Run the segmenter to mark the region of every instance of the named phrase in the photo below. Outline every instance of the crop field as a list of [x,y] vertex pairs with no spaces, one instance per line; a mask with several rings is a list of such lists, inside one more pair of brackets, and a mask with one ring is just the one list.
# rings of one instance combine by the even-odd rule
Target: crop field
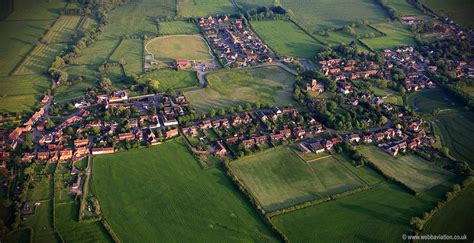
[[68,41],[75,32],[82,17],[78,16],[61,16],[54,24],[48,32],[44,35],[42,39],[48,43],[55,43],[64,42]]
[[88,242],[113,242],[111,238],[106,230],[100,222],[82,223],[78,223],[79,213],[79,204],[74,202],[73,203],[57,204],[55,206],[55,213],[56,217],[55,222],[59,232],[63,238],[65,242],[84,242],[86,238]]
[[105,217],[122,242],[133,241],[138,234],[143,241],[157,241],[212,242],[224,239],[229,242],[244,241],[276,241],[270,230],[263,223],[248,201],[238,192],[230,179],[220,170],[216,168],[202,170],[182,141],[177,139],[154,147],[109,155],[94,157],[93,176],[94,189],[99,200]]
[[388,17],[383,9],[373,0],[339,0],[335,1],[331,0],[280,0],[284,8],[292,10],[294,12],[296,21],[311,33],[316,33],[316,32],[324,29],[341,27],[345,25],[351,24],[359,20],[367,20],[371,23],[377,23],[386,20]]
[[159,25],[159,34],[162,35],[170,35],[199,34],[199,29],[195,23],[192,23],[184,21],[173,21],[171,22],[160,22]]
[[48,88],[50,82],[48,78],[44,76],[33,74],[35,75],[10,76],[0,77],[0,111],[5,112],[14,112],[31,111],[34,107],[40,97],[40,95],[44,90]]
[[123,59],[125,61],[124,68],[128,77],[132,74],[138,74],[143,72],[143,45],[142,40],[128,39],[123,39],[117,49],[114,52],[110,58],[111,61],[119,62]]
[[278,20],[276,21],[255,21],[251,22],[252,27],[263,40],[267,44],[276,52],[281,55],[291,56],[297,58],[304,58],[309,59],[315,56],[318,50],[322,49],[322,44],[314,40],[294,24],[289,21]]
[[158,70],[156,71],[148,72],[141,78],[139,82],[147,82],[150,80],[158,80],[160,84],[159,91],[175,90],[180,89],[191,87],[198,85],[198,80],[195,72],[191,71],[185,71],[163,70]]
[[280,106],[286,106],[295,103],[292,99],[292,93],[294,76],[290,74],[278,67],[272,66],[264,68],[250,69],[236,71],[221,71],[207,75],[208,84],[206,88],[184,93],[187,98],[196,109],[200,112],[208,111],[212,108],[226,107],[240,104],[251,103],[255,103],[268,104]]
[[396,158],[386,153],[380,149],[374,146],[361,146],[357,149],[364,155],[386,175],[394,178],[416,192],[422,192],[427,190],[448,180],[453,174],[415,155],[404,155]]
[[43,202],[37,207],[34,215],[28,216],[26,221],[22,222],[22,225],[33,229],[33,242],[60,242],[59,237],[53,227],[52,210],[52,205],[51,201],[46,201],[48,202]]
[[230,0],[180,0],[177,4],[177,12],[179,16],[188,17],[205,17],[211,15],[219,15],[236,13],[237,9],[233,6]]
[[433,119],[439,131],[442,142],[442,145],[449,148],[449,153],[456,158],[470,163],[472,167],[474,164],[474,145],[472,142],[472,137],[474,134],[474,113],[468,112],[470,113],[456,113],[443,115],[439,115],[434,118]]
[[456,109],[457,104],[453,98],[441,89],[426,89],[424,90],[418,91],[408,96],[408,104],[416,111],[420,113],[430,113],[436,109],[440,109],[441,111],[448,110]]
[[452,190],[449,185],[440,185],[419,196],[414,196],[399,186],[391,182],[387,182],[368,190],[354,194],[342,198],[306,208],[272,218],[272,222],[288,237],[290,242],[312,242],[315,238],[322,242],[347,242],[386,241],[395,242],[400,241],[402,234],[412,232],[409,224],[410,218],[416,215],[421,216],[423,212],[431,210],[439,200],[443,199],[446,192]]
[[154,55],[156,60],[165,61],[171,61],[175,59],[205,60],[209,60],[212,59],[209,48],[205,42],[200,35],[176,35],[174,36],[170,36],[158,37],[152,40],[146,45],[146,49]]
[[387,0],[387,5],[391,6],[392,7],[402,16],[417,16],[424,15],[424,13],[419,10],[413,5],[410,4],[408,0]]
[[399,23],[393,22],[388,22],[384,23],[372,24],[372,26],[387,36],[372,38],[365,38],[360,40],[371,48],[374,49],[380,49],[393,48],[403,46],[408,46],[415,45],[415,41],[414,36],[406,27]]
[[448,1],[440,0],[421,0],[420,2],[438,14],[448,17],[452,19],[457,23],[465,27],[469,28],[474,26],[474,17],[472,14],[472,10],[474,7],[474,2],[470,0],[452,0]]
[[278,147],[241,159],[230,164],[233,173],[243,181],[245,185],[261,204],[266,211],[273,211],[289,207],[303,202],[317,199],[355,189],[366,185],[366,183],[349,170],[332,156],[322,158],[316,161],[308,163],[302,160],[287,148]]

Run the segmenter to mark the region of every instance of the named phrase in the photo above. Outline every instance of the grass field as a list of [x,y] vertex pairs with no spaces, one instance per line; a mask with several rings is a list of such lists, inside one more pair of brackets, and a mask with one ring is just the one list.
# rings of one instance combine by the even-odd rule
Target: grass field
[[43,202],[37,207],[34,215],[28,216],[26,221],[22,222],[22,226],[23,225],[32,229],[33,231],[33,242],[60,242],[60,239],[53,227],[52,210],[52,205],[51,201],[46,201],[48,202]]
[[449,17],[457,23],[464,27],[474,27],[474,17],[472,14],[472,10],[474,7],[474,2],[470,0],[452,0],[448,1],[440,0],[421,0],[420,2],[432,10],[436,13],[446,17]]
[[248,102],[253,103],[259,102],[262,104],[267,103],[267,104],[283,106],[293,104],[292,95],[294,76],[290,74],[278,67],[272,66],[268,67],[255,69],[248,69],[237,71],[222,71],[211,74],[207,76],[208,84],[206,88],[194,91],[185,92],[185,95],[194,107],[200,112],[208,111],[212,108],[226,107],[239,104],[244,104]]
[[139,82],[147,82],[150,80],[157,80],[160,82],[159,91],[175,90],[180,89],[191,87],[198,85],[198,80],[195,72],[191,71],[185,71],[163,70],[158,70],[156,71],[148,72],[141,78]]
[[199,29],[196,24],[184,21],[173,21],[169,22],[161,22],[159,25],[159,34],[162,35],[174,35],[193,34],[197,34],[199,33]]
[[447,185],[441,185],[433,188],[420,196],[414,196],[399,186],[389,182],[369,190],[317,205],[272,218],[272,222],[288,237],[290,242],[402,242],[402,234],[412,232],[409,224],[410,218],[416,215],[420,216],[424,212],[432,209],[438,201],[444,199],[444,194],[452,188]]
[[5,112],[18,112],[31,111],[34,107],[41,95],[43,91],[47,89],[50,83],[49,79],[45,76],[35,74],[33,75],[9,76],[0,77],[0,111]]
[[377,23],[386,20],[388,17],[383,9],[373,0],[339,0],[335,1],[331,0],[280,0],[284,8],[292,10],[294,12],[296,21],[309,31],[315,33],[320,30],[329,28],[340,27],[350,24],[359,20],[367,20],[371,23]]
[[110,58],[111,61],[119,62],[122,58],[125,62],[124,68],[127,76],[131,76],[133,74],[138,74],[143,72],[143,45],[142,40],[128,39],[124,39],[117,48],[114,52]]
[[50,198],[50,189],[52,186],[52,181],[45,177],[39,176],[34,180],[34,189],[29,189],[28,191],[26,200],[29,202],[35,201],[46,200]]
[[443,115],[439,115],[433,118],[439,131],[439,135],[442,140],[442,145],[449,148],[449,153],[456,158],[462,160],[469,162],[472,168],[474,165],[474,145],[472,142],[472,137],[474,134],[474,113],[468,112],[470,113],[456,113]]
[[413,5],[412,5],[407,1],[409,0],[387,0],[387,5],[392,7],[402,16],[417,16],[424,15],[424,13],[419,10]]
[[339,161],[332,156],[322,158],[316,161],[308,163],[303,161],[293,152],[288,148],[278,147],[241,159],[230,164],[233,173],[243,181],[245,185],[267,211],[273,211],[284,208],[307,201],[313,200],[355,189],[366,185],[366,183],[348,169]]
[[467,93],[472,97],[474,97],[474,85],[468,85],[464,83],[458,83],[458,87],[462,89],[462,91],[466,92]]
[[341,31],[335,31],[331,32],[327,32],[327,36],[316,35],[318,36],[316,37],[327,45],[333,47],[333,46],[337,46],[343,44],[349,44],[353,41],[355,43],[358,49],[358,51],[364,52],[368,52],[369,50],[368,48],[363,45],[357,40],[352,36],[348,34]]
[[236,0],[235,2],[245,11],[258,8],[259,7],[266,6],[264,7],[269,7],[272,5],[273,1],[274,0]]
[[430,113],[435,109],[439,109],[442,111],[456,109],[457,105],[455,101],[452,97],[447,94],[447,93],[440,89],[423,89],[425,90],[418,91],[408,96],[408,104],[416,111],[423,114]]
[[170,36],[158,37],[152,40],[146,45],[146,49],[153,54],[157,60],[164,61],[171,61],[175,59],[205,60],[213,59],[209,52],[209,49],[207,45],[200,35],[177,35],[175,36]]
[[276,52],[281,55],[291,56],[297,58],[305,58],[309,59],[315,56],[318,50],[322,49],[322,44],[314,40],[294,24],[289,21],[278,20],[276,21],[253,21],[251,24],[254,29],[263,40],[266,43]]
[[370,160],[375,165],[382,170],[383,174],[394,178],[416,192],[422,192],[427,190],[448,180],[453,174],[415,155],[404,155],[396,158],[386,153],[380,149],[374,146],[361,146],[357,149]]
[[67,42],[75,33],[81,18],[80,16],[70,16],[64,15],[60,17],[59,17],[49,31],[44,35],[42,39],[47,42],[50,43]]
[[373,27],[383,33],[387,36],[372,38],[365,38],[360,40],[371,48],[374,49],[378,49],[393,48],[403,46],[410,46],[415,45],[415,41],[414,36],[407,28],[400,23],[394,22],[386,22],[384,23],[372,24]]
[[25,243],[30,242],[31,237],[30,239],[31,230],[27,228],[22,228],[11,232],[7,233],[8,234],[0,239],[5,242],[10,242]]
[[113,54],[115,48],[119,45],[120,41],[119,39],[106,39],[104,40],[100,40],[93,43],[93,44],[82,50],[82,55],[75,60],[76,63],[80,65],[93,65],[97,67],[105,62],[109,56]]
[[224,240],[228,242],[254,241],[276,241],[271,232],[263,223],[247,200],[236,190],[234,185],[222,171],[216,168],[203,170],[199,167],[198,163],[180,140],[174,140],[152,148],[136,150],[110,155],[99,156],[94,159],[93,174],[93,181],[96,194],[99,198],[104,215],[114,231],[123,242],[133,241],[139,234],[141,241],[157,241],[211,242]]
[[179,16],[188,17],[206,17],[210,15],[220,15],[236,13],[237,9],[233,6],[230,0],[181,0],[177,5],[177,11]]
[[[442,234],[461,235],[468,234],[468,239],[472,239],[474,236],[474,230],[472,227],[472,220],[474,213],[474,208],[472,204],[474,197],[474,184],[472,184],[464,189],[456,198],[451,201],[432,218],[425,226],[424,233],[431,234]],[[445,223],[450,222],[452,223]]]
[[48,44],[50,45],[40,44],[36,45],[32,51],[28,55],[15,70],[12,75],[43,74],[47,72],[51,64],[55,59],[56,56],[59,56],[66,46],[61,43]]

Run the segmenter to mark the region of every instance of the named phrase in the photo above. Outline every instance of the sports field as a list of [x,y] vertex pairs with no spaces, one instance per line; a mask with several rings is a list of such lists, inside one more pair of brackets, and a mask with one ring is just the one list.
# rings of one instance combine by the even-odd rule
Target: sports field
[[416,192],[422,192],[427,190],[448,180],[453,174],[417,156],[412,154],[400,156],[396,158],[386,153],[375,146],[361,146],[357,149],[382,171],[382,173],[397,180]]
[[472,13],[474,6],[474,2],[470,0],[452,0],[448,1],[442,0],[421,0],[420,2],[432,10],[436,13],[441,15],[453,19],[457,23],[465,27],[469,28],[474,26],[474,17]]
[[434,109],[439,109],[443,111],[454,109],[458,106],[454,99],[441,89],[423,89],[425,90],[418,91],[408,96],[408,103],[416,112],[421,113],[431,113]]
[[263,207],[266,211],[273,211],[284,208],[307,201],[314,200],[358,188],[366,185],[366,183],[348,169],[339,161],[332,156],[324,157],[318,160],[308,163],[299,158],[295,153],[289,150],[289,148],[277,147],[257,154],[245,157],[230,164],[232,171],[245,185]]
[[123,39],[117,49],[114,52],[110,58],[111,61],[120,62],[120,60],[124,60],[125,62],[124,68],[127,76],[131,76],[133,74],[138,74],[143,72],[143,45],[142,40],[128,39]]
[[443,199],[446,192],[451,190],[451,186],[440,185],[419,196],[414,196],[396,184],[388,182],[365,191],[314,206],[298,210],[272,218],[272,222],[288,237],[290,242],[373,242],[402,242],[401,235],[412,231],[409,222],[411,218],[416,215],[420,216],[424,212],[432,209],[438,201]]
[[170,36],[158,37],[148,42],[145,48],[154,55],[156,60],[165,61],[171,61],[175,59],[205,60],[213,59],[211,55],[210,56],[210,51],[207,45],[200,35],[176,35],[174,36]]
[[232,5],[231,0],[180,0],[177,4],[177,15],[185,17],[206,17],[210,15],[220,15],[236,13],[237,9]]
[[180,89],[191,87],[198,85],[198,80],[195,71],[190,71],[160,70],[148,72],[138,81],[140,82],[147,82],[150,80],[159,80],[159,91],[175,90]]
[[404,26],[400,23],[396,22],[383,22],[385,23],[371,24],[375,28],[386,35],[382,37],[370,38],[365,38],[360,40],[371,48],[374,49],[380,49],[393,48],[403,46],[411,46],[415,45],[415,41],[413,33],[408,30],[406,26]]
[[251,22],[252,27],[261,38],[267,44],[276,52],[281,55],[291,56],[297,58],[305,58],[309,59],[315,56],[318,50],[322,49],[322,44],[314,40],[294,24],[289,21],[277,20],[275,21],[255,21]]
[[197,34],[199,33],[199,29],[195,23],[192,23],[184,21],[172,21],[170,22],[160,22],[159,25],[159,34],[162,35],[176,35],[193,34]]
[[248,201],[235,187],[228,177],[220,170],[216,168],[203,170],[199,167],[198,163],[189,152],[181,140],[177,139],[151,148],[94,157],[93,174],[93,181],[96,194],[99,199],[105,217],[122,242],[134,241],[139,234],[141,240],[148,242],[152,241],[213,242],[224,239],[228,242],[252,241],[257,242],[267,241],[271,242],[276,241],[270,230],[263,223]]
[[206,88],[188,92],[185,92],[185,95],[198,112],[203,112],[215,108],[225,107],[248,103],[255,103],[268,104],[282,106],[293,104],[292,95],[294,76],[290,74],[278,67],[272,66],[262,68],[248,69],[237,71],[221,71],[207,75],[208,84]]
[[470,112],[465,113],[456,113],[443,115],[439,115],[433,118],[437,127],[438,131],[434,131],[440,135],[442,141],[442,145],[449,148],[449,153],[456,158],[470,163],[472,167],[474,164],[474,145],[472,141],[472,138],[474,134],[474,113]]

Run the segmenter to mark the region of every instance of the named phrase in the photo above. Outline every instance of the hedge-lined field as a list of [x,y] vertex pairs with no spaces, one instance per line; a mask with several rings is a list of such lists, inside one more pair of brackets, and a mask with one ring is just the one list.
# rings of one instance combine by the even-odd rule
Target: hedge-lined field
[[94,190],[100,202],[105,217],[122,242],[134,241],[139,234],[141,240],[148,242],[153,241],[213,242],[224,239],[231,242],[235,241],[272,242],[276,241],[270,229],[266,227],[258,216],[256,211],[235,187],[230,179],[220,170],[216,168],[205,170],[201,169],[182,141],[178,139],[151,148],[135,150],[108,155],[94,157],[93,178]]
[[59,236],[53,227],[52,214],[52,205],[50,201],[46,201],[41,203],[40,205],[36,206],[36,210],[34,215],[29,216],[25,217],[28,219],[20,223],[25,226],[32,228],[33,242],[60,242]]
[[199,30],[198,26],[194,23],[192,23],[184,21],[172,21],[170,22],[160,22],[159,25],[159,34],[162,35],[169,35],[188,34],[198,34]]
[[41,74],[47,71],[52,63],[55,59],[65,48],[65,44],[61,43],[53,43],[47,45],[43,44],[39,44],[35,46],[35,47],[22,62],[19,67],[17,67],[13,73],[13,75]]
[[177,10],[178,16],[189,17],[206,17],[210,15],[220,15],[236,13],[237,9],[233,6],[230,0],[180,0],[177,4]]
[[332,156],[322,158],[316,161],[308,163],[303,161],[294,153],[287,148],[281,147],[277,147],[254,155],[248,156],[236,161],[230,163],[233,172],[240,179],[259,202],[260,202],[266,211],[273,211],[285,208],[308,201],[314,200],[351,190],[367,185],[364,182]]
[[71,16],[63,15],[57,20],[48,32],[44,35],[42,39],[47,42],[50,43],[67,42],[75,33],[81,18],[80,16]]
[[176,35],[174,36],[168,36],[158,37],[148,42],[146,46],[147,50],[153,54],[157,60],[164,61],[172,61],[175,59],[205,60],[212,59],[209,48],[205,42],[200,35]]
[[148,72],[138,81],[145,83],[151,80],[159,80],[159,91],[175,90],[180,89],[191,87],[198,85],[198,81],[196,73],[193,71],[186,71],[164,70],[158,70],[154,71]]
[[386,3],[389,6],[393,8],[402,16],[420,16],[425,14],[422,12],[413,5],[408,2],[410,1],[404,0],[387,0]]
[[374,49],[380,49],[393,48],[403,46],[412,46],[416,44],[414,34],[409,31],[406,26],[402,25],[401,23],[395,22],[386,22],[384,23],[372,24],[372,26],[387,36],[372,38],[365,38],[360,40],[371,48]]
[[408,103],[416,112],[421,113],[431,113],[434,109],[447,110],[456,109],[456,107],[459,107],[455,101],[452,96],[449,95],[441,89],[425,89],[420,91],[419,91],[409,95],[408,98]]
[[425,191],[446,181],[453,176],[453,174],[415,155],[405,155],[397,157],[394,157],[383,151],[375,146],[360,146],[358,149],[360,153],[367,157],[369,161],[379,168],[383,174],[393,178],[405,185],[417,193]]
[[237,71],[222,71],[210,74],[207,78],[209,84],[206,88],[194,91],[185,92],[185,95],[198,112],[203,112],[208,111],[213,108],[218,108],[247,103],[257,103],[281,106],[286,106],[295,102],[292,99],[292,93],[294,76],[290,74],[278,67],[273,66],[263,68],[249,69]]
[[474,26],[474,18],[472,14],[472,11],[474,7],[474,2],[471,0],[452,0],[448,1],[442,0],[421,0],[420,2],[438,14],[453,19],[457,23],[465,27],[469,28]]
[[35,109],[35,105],[40,97],[43,91],[48,88],[50,81],[46,76],[34,74],[35,75],[8,76],[0,77],[0,112],[27,112]]
[[315,56],[318,51],[322,48],[322,44],[314,40],[303,31],[290,21],[277,20],[275,21],[253,21],[251,24],[254,29],[264,42],[280,55],[285,55],[297,58],[305,58],[309,59]]
[[123,59],[125,62],[124,68],[127,76],[131,76],[133,74],[138,74],[143,72],[143,45],[142,40],[132,39],[123,39],[117,49],[115,50],[110,59],[111,61],[118,62]]

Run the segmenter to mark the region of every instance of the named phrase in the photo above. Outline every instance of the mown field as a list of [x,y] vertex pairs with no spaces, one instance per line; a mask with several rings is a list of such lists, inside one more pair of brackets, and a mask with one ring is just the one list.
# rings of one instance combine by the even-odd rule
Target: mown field
[[448,1],[440,0],[421,0],[420,2],[427,7],[436,13],[443,16],[448,17],[455,21],[457,23],[465,27],[469,28],[474,26],[474,16],[472,15],[472,11],[474,8],[474,2],[470,0],[452,0]]
[[205,17],[211,15],[215,16],[216,15],[220,15],[236,13],[237,9],[233,6],[230,0],[182,0],[177,3],[177,15],[185,17]]
[[449,153],[456,158],[470,163],[471,167],[474,166],[474,145],[472,142],[472,137],[474,134],[474,113],[470,112],[466,113],[456,113],[443,115],[439,115],[433,118],[435,122],[437,130],[434,131],[441,137],[442,145],[449,148]]
[[100,201],[103,212],[106,219],[120,239],[125,242],[134,241],[138,235],[142,241],[198,241],[207,242],[220,241],[224,238],[226,242],[257,241],[276,241],[271,231],[266,227],[248,201],[240,194],[227,176],[218,168],[203,170],[199,167],[198,163],[189,152],[181,140],[177,139],[151,148],[95,157],[93,179],[94,189]]
[[446,181],[453,176],[453,174],[415,155],[405,155],[397,157],[391,156],[375,146],[361,146],[357,149],[382,171],[382,173],[399,181],[417,193],[425,191]]
[[124,67],[126,75],[130,76],[133,74],[138,74],[143,72],[143,45],[142,40],[128,39],[124,39],[117,48],[114,52],[110,58],[110,60],[116,62],[120,62],[121,60],[125,61]]
[[443,199],[446,192],[451,190],[451,184],[447,183],[433,188],[419,196],[414,196],[399,186],[390,182],[386,182],[369,190],[353,194],[349,196],[296,211],[272,218],[272,222],[289,238],[290,242],[373,242],[402,242],[402,234],[412,232],[409,222],[412,217],[432,209],[438,201]]
[[72,35],[74,35],[78,26],[80,22],[81,18],[80,16],[71,16],[61,15],[63,16],[59,17],[49,31],[44,35],[42,39],[48,43],[66,42],[67,40],[71,39]]
[[278,67],[272,66],[264,68],[248,69],[237,71],[221,71],[207,75],[208,84],[206,88],[183,93],[199,113],[215,108],[226,107],[240,104],[251,103],[255,103],[268,104],[282,106],[293,104],[292,95],[294,76],[290,74]]
[[436,109],[440,109],[442,111],[452,110],[457,108],[457,104],[453,98],[441,89],[423,89],[425,90],[418,91],[409,95],[408,98],[408,103],[412,109],[414,109],[416,112],[424,114],[429,113]]
[[322,44],[314,40],[294,24],[289,21],[278,20],[276,21],[255,21],[251,22],[252,27],[265,43],[269,45],[276,52],[281,55],[291,56],[297,58],[305,58],[309,59],[315,56],[318,50],[322,49]]
[[200,35],[177,35],[171,36],[158,37],[154,39],[147,43],[146,49],[154,55],[156,60],[165,61],[171,61],[175,59],[205,60],[212,59],[209,48],[205,42]]
[[199,29],[197,25],[196,24],[184,21],[172,21],[170,22],[160,22],[159,25],[159,34],[162,35],[174,35],[193,34],[197,34],[199,33]]
[[366,185],[366,183],[348,169],[341,163],[347,163],[344,161],[340,161],[331,156],[324,157],[312,162],[307,163],[298,157],[295,153],[284,147],[277,147],[254,155],[248,156],[236,161],[230,163],[233,172],[245,185],[254,196],[258,200],[265,210],[272,211],[292,206],[303,202],[317,199],[355,189]]
[[403,46],[411,46],[415,45],[415,41],[414,36],[407,28],[407,27],[397,22],[384,22],[386,23],[371,24],[374,28],[385,34],[385,36],[373,38],[364,38],[360,40],[371,48],[374,49],[380,49],[393,48]]
[[191,71],[186,71],[164,70],[158,70],[154,71],[148,72],[138,81],[140,82],[147,82],[150,80],[158,80],[160,84],[159,87],[159,91],[175,90],[180,89],[191,87],[198,85],[198,80],[195,72]]

